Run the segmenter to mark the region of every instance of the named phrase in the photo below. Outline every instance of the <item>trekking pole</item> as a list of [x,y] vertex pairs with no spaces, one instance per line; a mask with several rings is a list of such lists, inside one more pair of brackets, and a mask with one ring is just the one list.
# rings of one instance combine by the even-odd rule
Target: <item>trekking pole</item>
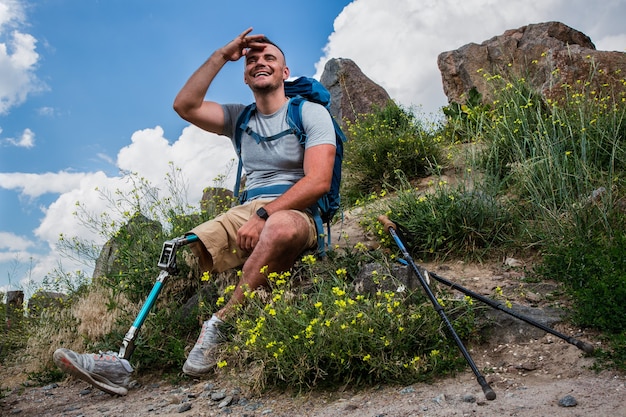
[[199,239],[194,233],[189,235],[177,238],[164,242],[161,255],[160,254],[158,265],[161,271],[151,291],[144,302],[136,318],[123,339],[122,345],[117,356],[124,359],[129,359],[133,352],[135,347],[135,339],[137,338],[139,331],[153,306],[169,276],[174,275],[178,272],[176,261],[176,252],[179,247],[198,241]]
[[419,280],[423,288],[438,314],[444,322],[462,354],[475,375],[479,384],[483,391],[487,400],[493,400],[497,397],[495,393],[487,382],[485,378],[478,369],[472,358],[460,339],[446,315],[443,309],[432,292],[425,279],[400,239],[396,232],[396,225],[389,220],[387,216],[382,215],[377,218],[382,224],[384,228],[392,237],[401,251],[406,260],[412,268]]
[[435,273],[429,272],[429,275],[439,282],[448,286],[482,302],[490,306],[538,328],[562,339],[578,348],[588,354],[593,353],[594,349],[593,345],[570,336],[565,335],[532,319],[522,315],[505,306],[501,303],[476,293],[470,290],[452,282],[440,276]]

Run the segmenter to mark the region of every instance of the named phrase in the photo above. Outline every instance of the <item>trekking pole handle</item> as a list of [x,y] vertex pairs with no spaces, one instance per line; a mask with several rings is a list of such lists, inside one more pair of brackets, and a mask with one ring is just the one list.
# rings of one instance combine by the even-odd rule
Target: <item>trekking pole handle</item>
[[378,218],[378,220],[383,226],[386,231],[389,231],[391,228],[395,230],[396,229],[396,225],[385,215],[380,215]]

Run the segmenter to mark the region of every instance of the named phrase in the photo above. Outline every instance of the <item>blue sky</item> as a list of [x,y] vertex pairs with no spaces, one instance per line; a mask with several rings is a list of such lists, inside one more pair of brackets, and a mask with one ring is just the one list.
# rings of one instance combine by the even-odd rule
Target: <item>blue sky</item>
[[[131,0],[0,0],[0,290],[28,286],[27,280],[38,282],[61,262],[68,271],[91,266],[77,264],[60,254],[56,246],[59,234],[100,239],[80,225],[72,214],[77,200],[96,213],[105,206],[95,189],[129,190],[120,170],[135,171],[161,189],[170,161],[189,179],[189,201],[196,204],[203,190],[218,174],[227,174],[228,162],[234,157],[228,141],[189,126],[174,113],[170,104],[189,75],[216,49],[250,26],[274,39],[285,50],[292,75],[320,76],[325,61],[331,57],[352,58],[370,78],[382,85],[400,104],[417,107],[427,114],[435,114],[446,102],[436,64],[437,54],[473,42],[479,43],[510,29],[533,23],[558,20],[588,34],[599,50],[626,50],[626,31],[622,22],[626,14],[626,0],[605,1],[600,8],[587,0],[482,0],[422,2],[414,0],[353,0],[283,1]],[[230,63],[219,75],[209,93],[211,99],[221,102],[249,102],[252,96],[243,83],[242,63]]]

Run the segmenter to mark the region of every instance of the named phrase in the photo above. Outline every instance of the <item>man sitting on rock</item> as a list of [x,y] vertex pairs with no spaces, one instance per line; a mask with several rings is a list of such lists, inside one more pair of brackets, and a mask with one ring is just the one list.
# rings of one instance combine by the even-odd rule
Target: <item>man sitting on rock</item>
[[[212,371],[217,363],[212,353],[221,340],[219,326],[230,317],[244,300],[244,294],[266,284],[266,276],[260,271],[281,272],[289,270],[303,251],[316,247],[318,239],[315,223],[309,209],[330,189],[335,155],[335,132],[331,117],[323,105],[305,101],[302,108],[302,122],[307,135],[306,146],[301,146],[298,138],[292,132],[277,140],[256,142],[252,135],[243,132],[241,146],[243,166],[247,174],[246,191],[279,185],[291,185],[285,193],[252,193],[250,200],[191,230],[200,240],[190,246],[203,271],[219,272],[242,265],[242,276],[228,303],[203,324],[200,334],[183,367],[183,372],[192,376],[202,376]],[[205,100],[205,96],[214,79],[227,62],[245,58],[244,81],[253,92],[256,108],[248,125],[255,132],[268,138],[290,129],[286,117],[289,98],[285,95],[284,84],[290,74],[283,51],[263,35],[251,35],[251,27],[216,51],[192,74],[175,99],[173,107],[182,118],[207,131],[234,138],[237,120],[245,104],[221,104]],[[63,370],[111,394],[126,395],[132,369],[128,361],[111,352],[96,354],[79,354],[68,349],[58,349],[53,356],[55,363]]]

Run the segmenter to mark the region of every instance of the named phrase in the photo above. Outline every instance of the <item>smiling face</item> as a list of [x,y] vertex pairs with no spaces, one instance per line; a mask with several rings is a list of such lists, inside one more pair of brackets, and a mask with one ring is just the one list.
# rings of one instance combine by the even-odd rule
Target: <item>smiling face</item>
[[286,64],[285,57],[279,48],[270,43],[262,43],[263,47],[250,49],[246,55],[245,61],[244,82],[249,85],[253,92],[264,92],[276,90],[282,86],[284,82],[289,76],[289,70]]

